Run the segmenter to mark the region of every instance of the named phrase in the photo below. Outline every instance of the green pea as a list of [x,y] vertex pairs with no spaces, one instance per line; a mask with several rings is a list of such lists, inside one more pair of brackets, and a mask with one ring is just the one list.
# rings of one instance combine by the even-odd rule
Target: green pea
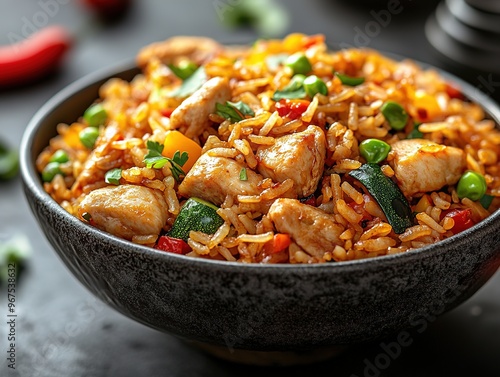
[[386,159],[392,147],[387,143],[381,140],[377,139],[366,139],[360,143],[359,147],[359,151],[362,157],[369,163],[378,163]]
[[79,132],[79,136],[81,143],[86,147],[90,149],[92,149],[99,135],[99,129],[95,127],[88,127]]
[[419,139],[423,138],[424,134],[420,131],[419,130],[420,122],[416,122],[415,121],[413,130],[407,135],[407,139]]
[[52,155],[49,161],[52,162],[64,163],[69,161],[69,157],[67,153],[67,152],[62,149],[59,149]]
[[293,70],[294,74],[304,74],[304,75],[308,73],[312,70],[312,66],[308,58],[302,53],[298,52],[298,53],[293,54],[288,57],[285,62],[285,65],[289,67]]
[[404,129],[408,120],[408,115],[404,109],[399,103],[392,101],[387,101],[382,105],[381,110],[382,113],[388,122],[391,128],[398,131]]
[[107,117],[107,113],[103,105],[99,103],[100,104],[94,104],[89,107],[84,113],[83,118],[87,124],[91,127],[97,127],[101,125],[106,121]]
[[327,95],[328,93],[328,89],[325,83],[319,78],[315,75],[311,75],[311,76],[306,77],[303,82],[303,86],[305,90],[307,95],[312,98],[313,97],[318,93],[322,94],[323,95]]
[[487,189],[487,185],[484,176],[479,173],[472,171],[466,171],[462,176],[459,181],[457,185],[457,194],[460,199],[467,197],[471,200],[476,201],[480,200],[485,194]]
[[45,167],[42,172],[42,180],[45,182],[51,182],[57,174],[63,174],[60,168],[60,163],[56,162],[49,162]]

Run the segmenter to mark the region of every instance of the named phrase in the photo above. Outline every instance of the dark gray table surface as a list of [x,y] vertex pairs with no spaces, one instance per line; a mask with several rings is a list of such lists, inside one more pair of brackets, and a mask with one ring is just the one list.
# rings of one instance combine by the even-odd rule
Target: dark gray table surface
[[[30,213],[22,192],[20,178],[0,185],[0,239],[17,232],[27,234],[34,252],[28,270],[19,284],[16,299],[17,318],[16,339],[16,371],[7,368],[7,295],[5,287],[0,287],[0,376],[81,377],[128,376],[268,376],[379,376],[500,376],[500,276],[499,272],[468,301],[452,311],[429,323],[428,328],[378,373],[366,367],[384,352],[381,342],[360,346],[333,360],[305,367],[281,368],[264,368],[243,366],[217,360],[194,349],[172,336],[155,331],[124,317],[98,301],[72,277],[50,247]],[[141,46],[174,35],[206,35],[225,42],[250,41],[256,37],[252,30],[230,31],[221,25],[215,6],[232,3],[228,0],[136,1],[131,12],[120,22],[106,25],[98,22],[76,1],[50,0],[30,1],[0,0],[0,44],[9,43],[8,32],[21,33],[22,26],[39,12],[46,12],[46,24],[63,24],[75,32],[78,39],[60,73],[28,87],[0,92],[0,137],[15,146],[19,145],[25,127],[36,110],[55,93],[70,83],[88,73],[121,60],[133,57]],[[288,8],[291,19],[288,31],[325,34],[332,45],[365,45],[423,61],[451,71],[480,87],[484,80],[492,79],[487,72],[474,72],[446,61],[426,41],[423,30],[425,21],[437,2],[401,1],[402,11],[381,24],[373,15],[389,6],[390,1],[363,1],[293,0],[279,2]],[[359,30],[365,31],[372,26],[368,39],[361,39]],[[494,97],[498,86],[494,80],[494,85],[485,89]],[[48,3],[56,4],[50,14],[41,7]]]

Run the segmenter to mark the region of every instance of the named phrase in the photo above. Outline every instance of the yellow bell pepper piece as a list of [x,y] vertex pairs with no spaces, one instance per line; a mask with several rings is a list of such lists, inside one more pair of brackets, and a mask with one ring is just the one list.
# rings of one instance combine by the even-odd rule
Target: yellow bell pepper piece
[[194,141],[187,137],[179,131],[168,131],[166,135],[164,143],[164,147],[162,155],[166,157],[173,158],[174,154],[178,151],[180,151],[181,155],[183,151],[188,153],[188,161],[184,164],[183,169],[186,174],[189,171],[197,160],[201,155],[202,148]]

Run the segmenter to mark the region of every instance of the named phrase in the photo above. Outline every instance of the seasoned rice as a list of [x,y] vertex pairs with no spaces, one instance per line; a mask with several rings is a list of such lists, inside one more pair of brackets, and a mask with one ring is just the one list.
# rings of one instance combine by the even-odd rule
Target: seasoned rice
[[[215,205],[222,224],[210,234],[191,229],[186,240],[186,256],[244,263],[300,263],[338,262],[395,254],[426,246],[452,236],[483,220],[500,207],[500,133],[494,121],[486,118],[482,108],[466,99],[460,92],[433,70],[423,70],[411,61],[396,62],[370,49],[328,51],[323,37],[292,34],[281,40],[260,40],[247,49],[220,46],[200,60],[196,54],[185,56],[175,54],[167,61],[143,49],[139,62],[142,72],[129,82],[114,77],[100,87],[98,103],[104,107],[107,120],[97,128],[99,135],[92,148],[86,148],[80,139],[82,131],[89,127],[88,120],[75,114],[75,123],[56,125],[58,134],[38,157],[36,165],[42,176],[57,150],[66,151],[69,160],[60,163],[56,175],[44,181],[44,188],[65,210],[90,224],[141,245],[158,248],[163,237],[167,237],[192,190],[202,199]],[[365,139],[377,139],[390,145],[391,150],[378,164],[381,174],[401,191],[411,213],[410,224],[397,234],[393,217],[365,183],[351,175],[369,162],[361,144]],[[111,209],[97,204],[96,193],[105,192],[112,198],[115,185],[145,188],[154,194],[164,211],[158,224],[149,201],[134,212],[126,205]],[[292,95],[289,90],[294,68],[282,59],[297,52],[303,53],[311,63],[311,71],[305,75],[316,75],[326,85],[327,91],[309,95],[299,90]],[[191,166],[176,172],[174,160],[163,161],[161,166],[149,163],[148,155],[154,142],[166,148],[186,152]],[[484,177],[486,192],[479,201],[464,196],[457,186],[460,176],[467,171],[472,171]],[[190,62],[205,72],[198,86],[186,94],[176,95],[187,83],[175,75],[173,67],[183,61]],[[397,103],[408,116],[402,127],[394,127],[384,109],[389,101]],[[172,129],[187,134],[198,146],[190,148],[185,144],[167,145],[166,140]],[[412,155],[394,147],[402,142],[424,144]],[[433,172],[434,164],[425,166],[426,156],[433,156],[437,164],[445,160],[444,172]],[[192,151],[197,150],[208,162],[205,169],[215,169],[212,176],[201,168]],[[278,218],[275,207],[292,203],[295,209]],[[318,239],[318,234],[330,227],[337,232],[331,239]],[[461,168],[452,180],[448,175],[438,184],[440,176],[457,165]],[[336,73],[362,81],[352,85],[343,81]],[[110,181],[106,174],[119,168],[119,175]],[[136,234],[125,236],[124,229],[136,227]],[[206,83],[219,84],[214,93],[207,89]],[[194,98],[199,101],[191,109],[185,101]],[[289,144],[283,145],[281,137],[289,137]],[[229,178],[230,167],[238,167]],[[162,150],[157,158],[167,157]],[[185,44],[194,42],[186,36]],[[413,184],[404,184],[413,177]]]

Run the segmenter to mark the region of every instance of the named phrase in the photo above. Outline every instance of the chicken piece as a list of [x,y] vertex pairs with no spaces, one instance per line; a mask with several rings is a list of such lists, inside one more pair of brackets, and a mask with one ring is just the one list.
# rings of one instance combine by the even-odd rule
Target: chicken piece
[[260,174],[267,178],[271,178],[274,182],[282,182],[290,177],[294,182],[294,189],[299,197],[306,197],[314,193],[321,178],[323,173],[326,153],[326,142],[324,133],[318,126],[310,125],[304,131],[286,135],[276,139],[275,144],[268,147],[262,147],[257,150],[258,170]]
[[167,220],[168,207],[164,198],[161,192],[143,186],[127,185],[121,185],[119,186],[110,186],[98,189],[91,192],[83,199],[78,208],[78,214],[80,218],[85,212],[90,215],[93,223],[98,228],[119,237],[131,240],[134,235],[158,235]]
[[268,217],[272,220],[278,232],[289,234],[294,241],[306,252],[312,256],[320,259],[324,256],[324,252],[332,252],[336,245],[342,245],[340,235],[343,231],[343,227],[334,220],[334,217],[315,207],[301,203],[298,199],[278,198],[271,206],[268,213]]
[[141,49],[136,58],[137,65],[142,68],[146,66],[150,60],[156,58],[166,64],[176,63],[176,59],[182,58],[186,58],[200,65],[212,58],[223,50],[223,46],[212,39],[204,37],[178,36],[159,42],[153,43]]
[[210,113],[215,113],[216,103],[224,103],[231,99],[231,90],[227,78],[214,77],[208,81],[198,90],[180,104],[172,113],[170,119],[171,128],[178,129],[190,138],[196,137],[202,134],[205,128],[209,127],[212,123],[209,118]]
[[391,145],[392,149],[391,154],[395,157],[389,162],[395,173],[395,177],[399,186],[404,194],[409,197],[415,194],[438,190],[447,185],[452,185],[457,183],[466,168],[466,157],[464,152],[460,149],[454,147],[446,146],[422,139],[409,139],[398,141]]
[[178,193],[185,197],[198,197],[219,206],[223,203],[227,195],[231,195],[235,197],[238,195],[259,195],[261,190],[257,187],[262,179],[262,176],[247,168],[247,180],[243,181],[239,179],[241,170],[245,166],[231,159],[223,157],[213,157],[205,153],[198,159],[179,186]]

